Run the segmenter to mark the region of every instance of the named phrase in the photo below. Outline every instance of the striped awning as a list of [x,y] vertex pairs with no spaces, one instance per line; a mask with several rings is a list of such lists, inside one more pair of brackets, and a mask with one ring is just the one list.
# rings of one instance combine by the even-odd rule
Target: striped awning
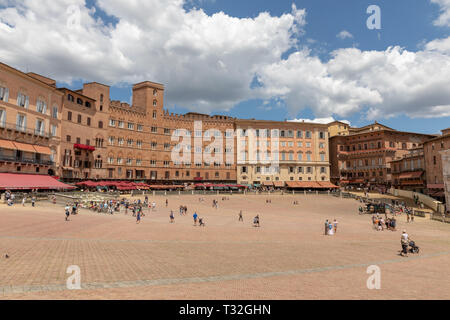
[[15,145],[17,150],[23,151],[25,152],[36,153],[36,151],[33,146],[34,145],[21,143],[17,142],[14,142],[14,146]]
[[17,150],[17,148],[12,141],[4,140],[0,139],[0,148],[2,148],[12,150]]
[[49,155],[53,154],[52,153],[50,148],[48,147],[43,146],[33,145],[33,147],[36,151],[36,153],[44,154]]

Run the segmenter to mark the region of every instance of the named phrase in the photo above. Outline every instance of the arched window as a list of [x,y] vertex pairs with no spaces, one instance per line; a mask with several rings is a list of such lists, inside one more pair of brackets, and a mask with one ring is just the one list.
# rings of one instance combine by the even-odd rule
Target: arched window
[[74,98],[73,95],[69,94],[68,93],[67,99],[68,97],[68,101],[74,102]]
[[77,104],[82,105],[83,105],[83,100],[81,98],[77,98]]
[[100,96],[100,102],[103,102],[104,96],[102,93]]
[[98,125],[99,128],[103,128],[103,123],[104,122],[100,121],[99,120]]
[[153,102],[153,106],[157,106],[157,100],[154,100]]
[[86,100],[85,105],[86,107],[90,108],[91,107],[91,103],[87,101]]

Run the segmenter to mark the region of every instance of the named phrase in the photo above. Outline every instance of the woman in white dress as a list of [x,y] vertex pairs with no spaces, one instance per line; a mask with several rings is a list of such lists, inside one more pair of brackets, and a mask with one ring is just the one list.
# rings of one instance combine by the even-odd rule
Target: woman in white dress
[[328,235],[332,235],[334,234],[333,227],[332,223],[329,223],[328,228]]

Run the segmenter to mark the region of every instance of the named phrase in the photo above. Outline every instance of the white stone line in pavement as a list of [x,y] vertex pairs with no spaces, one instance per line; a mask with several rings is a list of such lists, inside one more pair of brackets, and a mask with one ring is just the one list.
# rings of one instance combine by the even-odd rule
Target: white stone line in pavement
[[[245,245],[250,244],[281,244],[285,245],[291,241],[266,241],[262,240],[240,241],[234,241],[232,240],[228,241],[224,240],[220,241],[208,241],[186,240],[162,240],[140,239],[101,239],[91,238],[93,239],[85,238],[70,238],[42,237],[35,237],[13,236],[0,236],[0,239],[11,240],[19,240],[42,241],[85,241],[113,243],[117,242],[122,243],[126,242],[133,243],[167,243],[206,244],[241,244]],[[341,240],[341,242],[348,243],[356,243],[360,244],[365,243],[374,243],[371,241],[347,240]],[[385,239],[383,240],[378,240],[378,242],[390,242],[390,239]]]
[[[400,258],[376,262],[323,267],[296,270],[268,272],[262,273],[229,275],[189,278],[156,279],[152,280],[142,280],[96,283],[89,283],[81,285],[82,290],[109,289],[116,288],[146,287],[151,286],[172,285],[176,284],[199,283],[223,281],[242,280],[294,275],[313,273],[364,267],[372,265],[378,265],[395,263],[442,256],[450,254],[450,251],[429,254],[406,258]],[[68,290],[65,284],[53,284],[51,285],[36,285],[30,286],[26,285],[20,286],[0,286],[0,292],[4,295],[22,293],[37,292],[60,291]]]

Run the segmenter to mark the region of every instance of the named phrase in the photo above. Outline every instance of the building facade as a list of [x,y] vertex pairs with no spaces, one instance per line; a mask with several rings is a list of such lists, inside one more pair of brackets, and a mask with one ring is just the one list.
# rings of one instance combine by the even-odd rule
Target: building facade
[[328,149],[328,125],[300,122],[285,122],[250,120],[238,120],[236,121],[237,145],[237,183],[282,187],[288,182],[329,181],[330,167]]
[[442,135],[429,140],[424,143],[424,151],[428,194],[429,195],[442,201],[445,201],[445,188],[444,171],[445,167],[449,165],[447,162],[446,152],[445,151],[450,149],[450,128],[442,130]]
[[423,147],[417,147],[419,148],[412,149],[401,158],[392,160],[390,164],[392,176],[392,186],[396,189],[407,190],[422,193],[424,193],[427,187],[425,169],[425,161]]
[[335,136],[330,139],[331,175],[331,181],[342,186],[346,185],[350,185],[362,187],[372,187],[385,190],[390,187],[392,183],[391,162],[402,157],[428,140],[435,136],[415,133],[397,131],[377,123],[374,124],[357,129],[353,127],[348,136]]
[[355,129],[344,122],[336,121],[327,125],[303,122],[248,120],[218,115],[212,116],[198,113],[174,114],[164,109],[164,85],[148,81],[133,85],[132,104],[110,100],[110,86],[94,82],[84,84],[80,90],[57,88],[56,81],[35,73],[24,73],[0,62],[0,172],[33,173],[57,176],[69,182],[91,179],[98,180],[135,180],[159,183],[224,182],[272,186],[312,186],[308,182],[333,182],[341,185],[397,187],[419,190],[427,189],[438,196],[443,194],[445,159],[441,152],[450,149],[450,129],[444,130],[442,136],[428,135],[398,131],[378,123]]
[[57,173],[56,163],[58,152],[61,123],[62,94],[56,87],[56,82],[52,80],[33,73],[24,73],[0,62],[0,172],[22,173],[52,175]]
[[[229,130],[234,131],[234,119],[226,116],[212,116],[195,113],[190,113],[183,115],[172,114],[163,109],[164,93],[164,85],[147,81],[133,86],[133,106],[115,101],[111,101],[108,128],[108,145],[107,166],[109,179],[139,179],[152,181],[180,183],[198,181],[236,181],[236,167],[233,155],[233,161],[225,161],[225,145],[220,145],[209,153],[209,145],[221,138],[225,142],[225,132]],[[218,160],[214,162],[202,158],[211,152]],[[181,143],[186,144],[186,149],[178,147]],[[209,131],[216,129],[216,136]],[[182,135],[189,132],[189,136]]]

